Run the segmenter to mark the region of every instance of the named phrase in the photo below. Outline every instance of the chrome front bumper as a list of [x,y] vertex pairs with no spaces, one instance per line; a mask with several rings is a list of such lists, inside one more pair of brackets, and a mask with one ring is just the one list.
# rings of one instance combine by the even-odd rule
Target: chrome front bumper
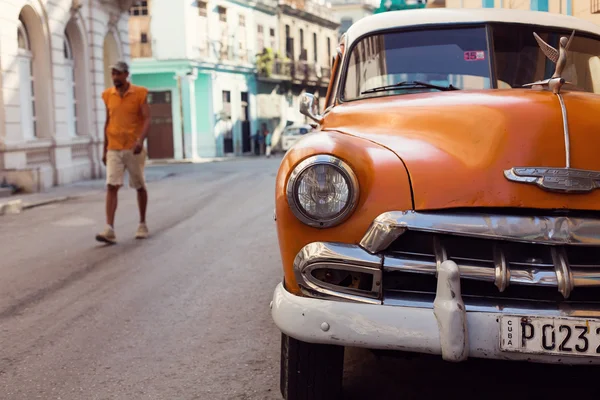
[[[563,217],[543,217],[401,212],[390,212],[377,218],[358,245],[317,242],[305,246],[295,258],[294,271],[304,297],[292,295],[280,284],[275,291],[272,304],[272,315],[277,326],[287,335],[307,342],[439,354],[447,361],[462,361],[470,357],[572,364],[600,364],[600,358],[594,357],[506,352],[500,349],[500,317],[508,315],[527,317],[579,317],[596,319],[600,317],[600,307],[595,297],[588,304],[580,299],[570,299],[571,293],[591,289],[600,288],[600,260],[584,265],[580,260],[570,265],[565,246],[593,249],[600,244],[600,220]],[[435,239],[431,256],[414,253],[395,254],[393,242],[409,240],[402,237],[408,231],[472,238],[538,245],[552,250],[552,262],[534,261],[518,262],[504,255],[501,243],[487,265],[476,259],[452,257],[441,240]],[[408,276],[428,276],[435,279],[429,294],[387,288],[386,278],[399,272]],[[564,301],[556,302],[540,299],[527,300],[497,295],[512,286],[528,291],[538,287],[561,293]],[[322,277],[326,274],[336,274],[336,270],[360,275],[361,286],[344,287]],[[497,290],[486,297],[468,290],[467,282],[479,281]],[[461,278],[466,287],[461,291]]]
[[272,316],[277,327],[285,334],[305,342],[388,350],[404,351],[440,355],[447,361],[464,361],[467,357],[560,364],[600,364],[600,358],[558,356],[539,354],[509,353],[500,350],[500,325],[498,321],[501,313],[487,312],[468,312],[457,307],[460,302],[440,299],[435,310],[422,308],[391,306],[326,300],[296,296],[285,290],[282,283],[275,290],[271,307]]

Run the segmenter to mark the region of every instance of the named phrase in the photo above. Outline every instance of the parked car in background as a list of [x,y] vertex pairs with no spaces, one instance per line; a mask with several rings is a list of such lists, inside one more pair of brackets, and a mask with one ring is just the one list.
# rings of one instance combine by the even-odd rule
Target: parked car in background
[[306,134],[313,131],[313,127],[308,124],[294,124],[284,128],[284,131],[282,132],[281,143],[282,141],[281,148],[284,153],[289,150],[296,142]]
[[331,82],[322,115],[312,94],[303,94],[300,110],[320,125],[318,130],[290,149],[282,160],[276,180],[275,215],[284,279],[276,288],[271,305],[273,320],[282,332],[281,391],[285,399],[336,399],[341,393],[345,346],[433,354],[457,363],[470,357],[558,364],[600,364],[600,139],[597,116],[600,112],[600,26],[574,17],[533,11],[439,8],[381,13],[358,20],[342,37],[333,65]]

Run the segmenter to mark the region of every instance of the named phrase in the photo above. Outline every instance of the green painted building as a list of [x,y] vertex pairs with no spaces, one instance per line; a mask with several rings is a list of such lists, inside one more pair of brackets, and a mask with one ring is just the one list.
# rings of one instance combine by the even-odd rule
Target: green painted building
[[132,57],[131,70],[131,82],[148,88],[152,121],[147,143],[149,159],[191,159],[241,155],[253,151],[252,137],[259,128],[255,56],[262,39],[268,44],[277,42],[272,32],[277,32],[276,0],[260,0],[253,2],[242,0],[228,0],[215,2],[173,0],[168,2],[152,2],[150,7],[130,17],[130,38],[140,37],[139,41],[130,40]]

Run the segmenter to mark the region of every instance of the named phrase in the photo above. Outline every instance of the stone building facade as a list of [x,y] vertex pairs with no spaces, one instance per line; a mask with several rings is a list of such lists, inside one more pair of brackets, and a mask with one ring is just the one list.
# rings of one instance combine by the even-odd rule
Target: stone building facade
[[2,92],[0,99],[0,183],[5,180],[28,191],[40,191],[56,185],[61,185],[84,179],[97,178],[104,176],[104,167],[101,160],[105,117],[105,108],[101,98],[102,91],[112,84],[107,66],[120,59],[129,60],[128,29],[128,10],[135,0],[0,0],[0,85]]

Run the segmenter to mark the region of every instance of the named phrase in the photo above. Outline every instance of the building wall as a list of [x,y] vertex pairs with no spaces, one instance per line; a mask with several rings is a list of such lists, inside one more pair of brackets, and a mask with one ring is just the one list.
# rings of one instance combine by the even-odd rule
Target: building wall
[[188,41],[185,21],[189,16],[186,17],[186,10],[184,6],[193,2],[154,0],[149,2],[150,24],[150,33],[152,37],[152,52],[154,58],[163,59],[181,59],[185,58]]
[[[290,37],[294,39],[294,50],[293,59],[298,60],[301,54],[300,31],[302,29],[304,33],[304,47],[307,51],[307,61],[312,62],[314,61],[313,33],[317,35],[317,63],[321,66],[329,66],[332,57],[335,53],[338,41],[338,33],[337,28],[331,28],[325,27],[316,23],[281,13],[279,19],[280,41],[280,47],[284,53],[286,46],[286,26],[290,26]],[[329,40],[330,55],[327,50],[328,40]],[[334,16],[332,20],[337,21]]]
[[[214,134],[215,148],[215,152],[212,156],[224,156],[223,140],[228,130],[232,131],[234,147],[234,154],[239,155],[242,153],[242,128],[241,124],[242,114],[241,97],[243,92],[249,93],[250,121],[250,135],[254,134],[258,128],[257,124],[256,85],[254,78],[246,74],[214,71],[211,76],[212,96],[212,119],[208,119],[212,124],[212,131]],[[230,118],[222,118],[221,114],[224,110],[223,91],[230,91]]]
[[[0,60],[2,96],[0,98],[0,176],[28,190],[42,190],[51,186],[103,175],[101,160],[105,108],[100,94],[110,82],[106,77],[106,67],[117,59],[129,59],[128,32],[128,17],[118,6],[118,1],[110,2],[84,1],[82,7],[72,10],[72,0],[1,0],[0,5]],[[22,40],[20,47],[18,37],[20,15],[25,28],[21,30],[29,41]],[[32,81],[28,71],[30,61],[33,68],[33,95],[29,90]],[[64,52],[65,37],[69,38],[69,51]]]
[[557,13],[574,16],[600,25],[600,14],[593,14],[591,11],[591,0],[461,0],[446,0],[446,8],[460,8],[461,3],[467,8],[480,8],[491,4],[495,8],[547,11],[551,13]]
[[355,23],[359,20],[365,17],[373,14],[372,8],[368,8],[362,4],[358,3],[356,4],[332,5],[332,14],[336,19],[340,21],[340,25],[339,34],[343,34],[349,26],[345,28],[344,24],[350,24],[350,26]]

